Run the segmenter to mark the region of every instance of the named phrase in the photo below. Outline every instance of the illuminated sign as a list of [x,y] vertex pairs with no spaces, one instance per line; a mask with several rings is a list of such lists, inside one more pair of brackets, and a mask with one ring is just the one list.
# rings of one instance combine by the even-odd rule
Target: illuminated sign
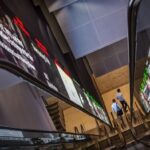
[[[9,11],[6,13],[1,7],[0,24],[0,56],[1,60],[8,62],[18,67],[40,81],[40,82],[45,84],[55,91],[60,92],[65,90],[65,87],[61,86],[62,87],[58,86],[58,79],[60,83],[62,81],[57,70],[53,61],[50,57],[48,50],[44,44],[37,38],[32,36],[23,23],[19,18],[15,16]],[[66,96],[68,96],[67,93],[63,92]]]
[[26,51],[28,50],[25,50],[22,42],[14,35],[2,24],[0,24],[0,38],[1,36],[0,44],[1,48],[2,48],[9,53],[15,57],[14,60],[15,62],[15,58],[23,62],[27,67],[31,69],[36,70],[33,64],[31,63],[34,61],[32,56]]

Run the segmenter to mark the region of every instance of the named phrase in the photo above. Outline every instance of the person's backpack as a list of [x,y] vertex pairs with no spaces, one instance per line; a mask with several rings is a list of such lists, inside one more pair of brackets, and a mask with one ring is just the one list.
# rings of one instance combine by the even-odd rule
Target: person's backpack
[[117,113],[119,116],[123,115],[123,112],[121,108],[119,107],[117,103],[116,102]]

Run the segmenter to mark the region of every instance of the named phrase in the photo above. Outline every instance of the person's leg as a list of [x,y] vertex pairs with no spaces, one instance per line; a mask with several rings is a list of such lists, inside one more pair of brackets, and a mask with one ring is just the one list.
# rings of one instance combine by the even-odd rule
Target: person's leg
[[125,100],[124,103],[125,107],[124,105],[125,109],[126,111],[128,107],[128,105],[126,101]]
[[127,105],[126,101],[122,101],[122,106],[123,104],[124,111],[128,111],[127,110],[128,105]]
[[126,111],[124,103],[124,101],[120,101],[121,104],[124,111]]
[[122,129],[126,128],[125,121],[124,123],[123,117],[124,116],[120,115],[117,117],[119,118],[121,122],[120,126],[121,124]]

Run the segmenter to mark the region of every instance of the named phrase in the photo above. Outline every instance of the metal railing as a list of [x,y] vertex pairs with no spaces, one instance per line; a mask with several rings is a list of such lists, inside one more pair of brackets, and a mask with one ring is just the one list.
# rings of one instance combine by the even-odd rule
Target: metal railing
[[60,132],[41,131],[35,130],[18,129],[6,127],[0,127],[0,147],[2,147],[25,146],[29,147],[30,146],[42,146],[67,143],[78,143],[87,142],[95,139],[98,138],[98,137],[94,135],[90,135],[77,133],[64,132],[66,133]]

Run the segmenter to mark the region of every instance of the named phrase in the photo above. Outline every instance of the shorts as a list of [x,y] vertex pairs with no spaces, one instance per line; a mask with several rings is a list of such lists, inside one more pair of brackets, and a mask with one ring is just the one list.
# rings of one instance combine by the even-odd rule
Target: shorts
[[118,112],[117,110],[117,116],[122,116],[123,114],[123,112],[121,108]]

